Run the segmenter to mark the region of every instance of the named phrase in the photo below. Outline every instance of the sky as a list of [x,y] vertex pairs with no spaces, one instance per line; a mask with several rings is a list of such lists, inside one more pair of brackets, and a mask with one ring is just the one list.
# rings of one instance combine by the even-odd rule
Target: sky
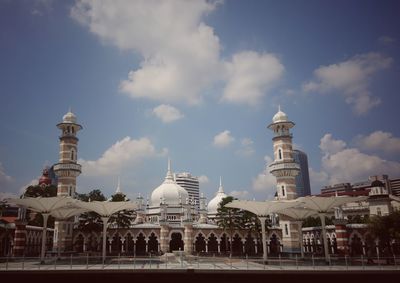
[[107,197],[114,193],[120,176],[122,191],[132,198],[140,194],[150,197],[152,191],[164,181],[169,156],[174,172],[189,172],[200,178],[200,191],[210,200],[218,189],[220,175],[226,193],[242,199],[270,200],[275,192],[275,179],[265,167],[273,161],[272,132],[267,128],[279,106],[296,125],[292,130],[294,147],[308,153],[312,194],[318,194],[323,186],[339,183],[365,181],[372,175],[386,174],[393,178],[400,178],[400,129],[399,125],[400,53],[400,1],[337,0],[259,1],[252,0],[200,1],[100,1],[2,0],[0,8],[0,196],[19,195],[30,184],[36,184],[43,168],[58,162],[59,132],[56,126],[70,107],[83,127],[79,134],[78,158],[83,170],[77,181],[77,192],[84,193],[100,188]]

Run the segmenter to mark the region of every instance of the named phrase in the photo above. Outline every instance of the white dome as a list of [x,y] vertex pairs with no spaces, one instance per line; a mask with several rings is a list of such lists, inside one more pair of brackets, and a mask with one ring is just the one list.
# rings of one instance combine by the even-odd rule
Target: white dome
[[69,112],[64,115],[63,118],[63,122],[66,123],[76,123],[77,121],[75,114],[73,114],[69,109]]
[[209,214],[217,214],[217,209],[219,208],[219,204],[220,204],[223,198],[227,197],[227,196],[224,192],[221,180],[220,178],[220,186],[218,192],[217,192],[215,197],[209,202],[207,207],[208,213]]
[[167,174],[163,183],[152,192],[151,197],[151,202],[152,206],[158,206],[162,201],[168,205],[179,205],[182,201],[184,204],[189,196],[187,191],[182,187],[177,184],[174,179],[172,173],[170,169],[170,161],[168,164],[168,170]]
[[288,117],[287,117],[286,113],[282,112],[279,108],[279,111],[274,115],[272,120],[274,124],[275,123],[282,122],[286,122],[288,121]]

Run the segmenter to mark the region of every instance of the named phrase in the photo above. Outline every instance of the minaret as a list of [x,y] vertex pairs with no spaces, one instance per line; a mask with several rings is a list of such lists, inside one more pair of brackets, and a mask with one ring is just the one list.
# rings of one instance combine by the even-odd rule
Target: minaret
[[[295,161],[293,157],[292,139],[292,135],[289,130],[296,125],[291,121],[290,121],[285,113],[281,111],[280,106],[279,105],[279,110],[274,116],[271,124],[267,127],[274,131],[273,143],[274,153],[274,162],[269,165],[270,169],[270,173],[276,177],[277,187],[276,199],[281,200],[289,200],[296,199],[297,195],[295,179],[300,171],[300,166]],[[295,222],[284,216],[280,216],[279,223],[282,234],[283,252],[300,252],[300,246],[298,240],[298,223]]]
[[270,173],[276,177],[277,185],[277,199],[289,200],[297,198],[295,178],[298,174],[300,170],[299,166],[295,161],[293,157],[292,139],[292,135],[289,130],[296,125],[291,121],[289,121],[287,115],[281,110],[279,105],[279,111],[274,116],[272,122],[268,127],[270,129],[274,131],[273,143],[274,151],[274,162],[269,165],[270,169]]
[[[69,112],[63,116],[63,121],[56,126],[61,130],[61,134],[59,138],[60,142],[59,162],[54,165],[54,172],[58,178],[57,195],[60,196],[67,196],[74,197],[76,190],[76,179],[81,172],[81,165],[77,163],[78,141],[77,132],[82,129],[81,125],[77,124],[76,116],[69,109]],[[55,228],[53,244],[53,248],[59,251],[66,251],[72,249],[72,240],[73,218],[55,222]]]
[[63,116],[63,121],[56,126],[61,130],[60,141],[59,163],[54,165],[54,171],[58,178],[57,196],[70,196],[74,197],[76,190],[76,178],[80,175],[81,171],[81,165],[77,163],[77,154],[78,150],[77,147],[78,143],[77,132],[82,129],[81,125],[77,124],[77,120],[75,115],[69,109],[69,112]]

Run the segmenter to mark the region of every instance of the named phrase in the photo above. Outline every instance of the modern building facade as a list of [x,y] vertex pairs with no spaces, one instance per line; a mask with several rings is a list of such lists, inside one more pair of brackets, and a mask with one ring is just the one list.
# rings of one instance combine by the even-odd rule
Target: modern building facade
[[305,152],[298,150],[293,150],[293,156],[296,163],[300,165],[300,170],[299,174],[295,177],[296,187],[297,197],[308,196],[306,195],[311,195],[310,179],[309,177],[308,160],[307,155]]
[[187,172],[184,172],[180,173],[176,173],[174,174],[174,178],[177,184],[184,188],[188,193],[189,195],[189,200],[194,203],[196,208],[199,209],[200,201],[200,193],[199,181],[198,177],[194,176]]

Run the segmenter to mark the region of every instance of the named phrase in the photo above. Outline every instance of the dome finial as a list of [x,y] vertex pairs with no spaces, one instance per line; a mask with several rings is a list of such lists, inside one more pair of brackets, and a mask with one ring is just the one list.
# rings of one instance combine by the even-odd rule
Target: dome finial
[[281,111],[281,107],[279,103],[278,107],[278,111]]
[[121,194],[122,192],[121,193],[120,182],[120,176],[118,176],[118,181],[116,190],[116,194]]
[[218,191],[218,193],[224,193],[223,187],[222,184],[222,178],[220,175],[220,185]]
[[171,160],[172,159],[168,158],[168,163],[167,172],[165,180],[168,181],[174,181],[174,180],[171,168]]

